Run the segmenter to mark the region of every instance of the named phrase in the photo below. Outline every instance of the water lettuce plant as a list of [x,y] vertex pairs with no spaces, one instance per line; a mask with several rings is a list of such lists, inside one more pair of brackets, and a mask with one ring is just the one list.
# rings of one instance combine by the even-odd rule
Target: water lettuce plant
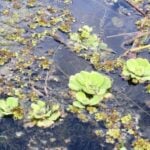
[[85,108],[85,106],[93,106],[99,104],[100,101],[103,100],[106,95],[108,91],[108,89],[110,89],[112,84],[112,80],[108,77],[107,76],[100,73],[94,71],[90,72],[85,71],[81,71],[81,72],[74,75],[70,77],[69,84],[70,85],[68,85],[71,90],[75,91],[75,96],[76,100],[73,103],[73,105],[79,108]]
[[13,97],[8,97],[6,100],[2,99],[0,99],[0,117],[2,117],[10,115],[14,115],[15,113],[15,108],[16,110],[19,106],[19,103],[17,98]]
[[122,76],[126,79],[129,80],[131,79],[133,83],[142,83],[146,81],[150,81],[150,64],[148,60],[143,58],[133,58],[128,60],[126,60],[128,61],[124,64],[122,72]]
[[99,39],[97,35],[92,33],[93,30],[92,27],[87,26],[89,25],[84,25],[83,27],[79,28],[77,32],[73,33],[70,33],[70,39],[73,43],[74,47],[76,47],[79,51],[85,49],[91,49],[95,50],[100,49],[104,49],[102,50],[108,49],[107,44],[103,43],[100,38]]
[[30,126],[32,126],[36,125],[40,127],[45,127],[45,128],[50,126],[61,116],[60,107],[58,104],[46,105],[47,104],[43,101],[39,100],[35,103],[32,103],[31,105],[31,109],[28,116],[28,119],[30,119]]

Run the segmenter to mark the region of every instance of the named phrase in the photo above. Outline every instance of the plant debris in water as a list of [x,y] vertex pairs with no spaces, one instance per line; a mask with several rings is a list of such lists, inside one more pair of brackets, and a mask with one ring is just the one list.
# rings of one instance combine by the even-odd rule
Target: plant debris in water
[[[72,24],[76,21],[68,6],[73,4],[71,0],[63,0],[51,2],[43,2],[36,0],[26,0],[22,1],[14,0],[2,0],[0,15],[0,23],[1,27],[0,32],[0,119],[12,117],[16,123],[17,118],[26,127],[31,127],[36,126],[46,128],[51,128],[58,124],[62,119],[64,113],[77,117],[83,122],[87,122],[93,125],[92,131],[100,138],[100,145],[103,138],[106,143],[114,144],[114,149],[125,150],[131,148],[135,150],[150,150],[150,141],[143,136],[139,126],[138,110],[126,109],[126,103],[122,105],[121,100],[127,102],[127,96],[119,96],[119,92],[127,94],[120,89],[114,92],[115,88],[115,78],[112,83],[112,77],[109,77],[108,75],[116,76],[119,74],[110,74],[119,71],[123,78],[131,81],[135,83],[145,83],[147,93],[150,93],[149,80],[150,82],[150,64],[148,59],[137,57],[144,50],[149,50],[149,27],[150,27],[148,10],[141,18],[135,22],[138,32],[130,41],[130,45],[125,40],[125,45],[131,46],[122,55],[115,59],[112,54],[113,50],[100,38],[98,34],[93,33],[93,27],[88,25],[81,25],[77,32],[72,32]],[[90,72],[82,71],[70,77],[69,82],[69,87],[72,91],[67,88],[67,82],[61,83],[66,80],[61,75],[57,75],[56,67],[53,61],[53,55],[57,48],[57,44],[66,46],[73,51],[79,56],[85,59],[94,66],[95,71]],[[131,0],[132,7],[143,15],[143,10],[140,9],[144,2],[140,0]],[[112,17],[112,21],[114,25],[120,28],[123,26],[123,22],[116,17]],[[59,33],[63,34],[68,39],[63,41],[56,38]],[[106,75],[98,72],[101,70],[109,74]],[[48,39],[49,41],[45,46],[41,45]],[[54,42],[54,46],[49,44]],[[61,5],[57,7],[56,3]],[[39,132],[45,132],[45,129]],[[35,141],[31,138],[34,144]],[[48,49],[46,48],[48,43]]]
[[99,39],[97,35],[92,33],[93,30],[92,27],[90,27],[86,25],[85,25],[77,30],[79,31],[75,33],[70,33],[70,40],[73,42],[70,44],[73,44],[75,51],[80,52],[81,50],[85,50],[89,49],[94,50],[107,50],[109,49],[106,43],[104,43],[100,38]]

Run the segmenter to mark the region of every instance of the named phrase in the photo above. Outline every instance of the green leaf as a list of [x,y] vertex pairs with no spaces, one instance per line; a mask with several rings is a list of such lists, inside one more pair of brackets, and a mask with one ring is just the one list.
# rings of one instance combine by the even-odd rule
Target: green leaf
[[[100,101],[102,99],[112,85],[112,80],[108,77],[106,75],[102,74],[99,73],[94,71],[90,72],[85,71],[81,71],[81,72],[76,74],[70,78],[69,82],[69,85],[72,85],[68,87],[72,87],[70,88],[73,89],[77,92],[75,96],[76,97],[76,101],[72,104],[80,108],[80,107],[82,108],[84,107],[80,105],[82,105],[95,105],[96,102],[98,102],[98,98],[96,97],[94,97],[96,95],[100,97]],[[93,104],[92,104],[92,98],[95,98],[94,99],[94,100]],[[91,99],[87,96],[93,97],[91,98]]]
[[96,95],[92,98],[91,97],[90,104],[91,106],[96,105],[100,104],[98,103],[104,98]]
[[19,103],[18,104],[18,99],[14,97],[8,97],[6,100],[6,102],[7,106],[11,109],[18,107]]
[[0,110],[5,111],[7,109],[7,105],[5,100],[0,100]]
[[82,109],[86,107],[84,106],[79,102],[77,101],[74,101],[73,104],[73,106],[77,107]]
[[60,107],[59,104],[53,104],[51,108],[51,109],[53,112],[59,110]]
[[45,128],[50,127],[53,123],[54,125],[54,121],[48,120],[40,120],[42,121],[38,121],[37,124],[38,127],[43,127]]
[[51,121],[56,121],[61,115],[62,114],[58,111],[54,113],[49,117],[50,122]]
[[82,86],[81,85],[76,78],[76,76],[71,76],[69,80],[69,84],[68,85],[70,89],[77,91],[82,89]]
[[84,105],[88,105],[89,104],[89,100],[86,96],[85,93],[81,92],[77,92],[76,95],[76,97],[77,101],[78,101]]
[[77,42],[81,42],[80,37],[78,33],[70,33],[70,39],[73,41]]
[[127,60],[127,61],[124,65],[123,67],[122,76],[127,77],[127,79],[132,79],[132,81],[136,80],[137,81],[140,83],[142,82],[149,81],[150,73],[150,64],[148,60],[143,58],[134,58]]

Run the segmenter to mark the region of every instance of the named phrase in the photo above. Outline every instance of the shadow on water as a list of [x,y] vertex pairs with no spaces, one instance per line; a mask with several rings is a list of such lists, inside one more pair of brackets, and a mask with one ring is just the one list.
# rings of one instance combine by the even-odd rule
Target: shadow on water
[[10,150],[8,149],[15,150],[20,150],[35,149],[40,150],[51,149],[60,148],[70,150],[78,150],[76,149],[85,150],[99,150],[103,149],[110,150],[113,148],[112,145],[105,145],[104,140],[102,146],[100,146],[100,139],[96,138],[96,137],[93,133],[93,125],[88,123],[82,123],[76,118],[71,115],[68,115],[63,121],[63,122],[57,125],[53,128],[42,129],[38,128],[30,128],[24,129],[20,123],[11,119],[2,119],[0,123],[1,123],[0,133],[1,131],[0,140],[0,149],[5,150]]

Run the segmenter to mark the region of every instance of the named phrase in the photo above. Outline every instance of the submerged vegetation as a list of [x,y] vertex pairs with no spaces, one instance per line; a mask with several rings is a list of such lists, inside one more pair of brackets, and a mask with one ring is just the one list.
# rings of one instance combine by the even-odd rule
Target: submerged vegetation
[[[86,22],[81,24],[73,15],[73,11],[70,12],[71,0],[50,1],[28,0],[21,1],[13,0],[1,0],[0,9],[0,23],[1,27],[0,32],[0,121],[12,117],[15,122],[19,123],[24,127],[32,127],[51,128],[58,124],[63,120],[65,125],[65,120],[63,114],[73,117],[77,118],[82,122],[87,122],[92,125],[91,129],[99,139],[100,144],[112,144],[115,150],[125,150],[129,149],[140,150],[150,150],[150,142],[140,129],[140,120],[143,113],[150,117],[147,107],[149,108],[149,101],[140,100],[141,105],[136,101],[137,97],[130,98],[130,92],[134,95],[141,94],[141,90],[138,89],[140,83],[144,83],[146,92],[144,94],[149,96],[150,90],[150,72],[149,51],[142,52],[150,49],[149,40],[149,29],[150,25],[149,20],[149,12],[147,9],[144,15],[144,10],[139,9],[143,1],[139,0],[131,0],[131,4],[137,12],[143,15],[134,23],[137,27],[137,32],[132,34],[132,39],[127,40],[123,39],[123,43],[120,47],[124,48],[125,52],[120,55],[122,49],[111,50],[111,45],[104,42],[109,39],[97,33],[94,26]],[[77,70],[76,60],[72,60],[72,68],[68,68],[67,62],[64,64],[66,68],[78,72],[69,77],[56,63],[54,59],[55,52],[59,50],[61,51],[61,47],[73,51],[73,55],[80,57],[80,59],[85,59],[85,62],[92,67],[93,71],[85,71],[86,67],[81,71]],[[119,30],[123,24],[115,24],[120,19],[113,17],[112,22]],[[77,31],[72,26],[76,20]],[[111,29],[110,33],[113,32],[113,26],[107,25]],[[115,37],[129,33],[122,33],[119,35],[112,35]],[[38,128],[42,133],[46,131]],[[136,86],[132,84],[127,81],[132,81]],[[131,14],[122,10],[127,15]],[[66,61],[62,59],[62,64]],[[146,107],[143,103],[147,103]],[[111,25],[111,20],[108,21]],[[28,128],[23,129],[28,131]],[[63,73],[61,74],[58,69]]]

